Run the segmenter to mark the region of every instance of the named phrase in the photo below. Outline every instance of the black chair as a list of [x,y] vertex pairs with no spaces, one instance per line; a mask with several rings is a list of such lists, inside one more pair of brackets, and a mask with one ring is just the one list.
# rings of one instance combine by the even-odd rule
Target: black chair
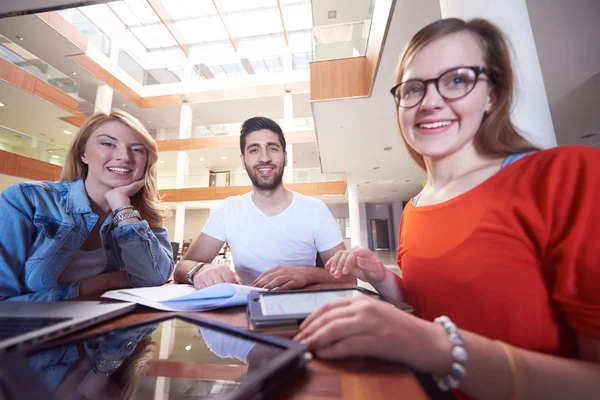
[[173,256],[173,258],[176,262],[178,260],[179,252],[179,248],[180,244],[177,242],[170,242],[171,244]]

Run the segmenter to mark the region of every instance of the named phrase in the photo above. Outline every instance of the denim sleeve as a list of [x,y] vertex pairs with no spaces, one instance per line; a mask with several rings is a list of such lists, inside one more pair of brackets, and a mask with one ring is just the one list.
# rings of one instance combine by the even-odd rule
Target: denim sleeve
[[120,256],[123,267],[128,273],[130,281],[133,287],[161,286],[168,281],[174,269],[174,263],[171,246],[167,231],[164,227],[150,228],[146,221],[140,221],[134,224],[127,224],[116,228],[110,232],[120,250]]
[[78,281],[32,293],[24,293],[24,287],[20,280],[29,251],[36,234],[36,230],[33,220],[35,205],[33,197],[27,195],[26,188],[19,184],[15,184],[0,192],[0,301],[57,301],[78,296],[79,285]]

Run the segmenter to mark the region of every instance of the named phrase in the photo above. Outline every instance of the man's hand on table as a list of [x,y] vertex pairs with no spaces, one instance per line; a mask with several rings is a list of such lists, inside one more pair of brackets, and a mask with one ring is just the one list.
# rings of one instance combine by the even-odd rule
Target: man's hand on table
[[315,267],[309,266],[277,266],[266,271],[256,278],[252,285],[253,286],[266,289],[271,289],[288,290],[304,288],[307,284],[314,283],[318,283],[318,280],[314,278]]
[[198,289],[202,289],[220,283],[240,283],[240,279],[237,274],[230,269],[229,265],[218,265],[206,264],[196,273],[195,273],[193,278],[194,286]]

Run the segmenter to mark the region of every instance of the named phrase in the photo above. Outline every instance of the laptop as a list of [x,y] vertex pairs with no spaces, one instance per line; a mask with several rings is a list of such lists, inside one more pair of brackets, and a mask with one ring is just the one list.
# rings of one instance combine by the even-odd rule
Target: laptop
[[16,348],[20,349],[47,341],[68,334],[97,323],[126,313],[134,309],[135,304],[123,302],[117,303],[111,303],[95,301],[64,301],[60,302],[0,302],[0,352]]

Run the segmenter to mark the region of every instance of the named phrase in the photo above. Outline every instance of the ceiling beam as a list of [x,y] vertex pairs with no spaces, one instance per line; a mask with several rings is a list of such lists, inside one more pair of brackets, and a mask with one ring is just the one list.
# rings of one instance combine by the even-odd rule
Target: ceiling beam
[[231,31],[225,19],[225,18],[227,14],[221,12],[220,8],[217,4],[218,0],[212,0],[212,2],[219,17],[228,35],[235,52],[237,53],[238,50],[237,39],[231,35]]
[[277,0],[277,3],[281,21],[286,46],[289,46],[287,30],[286,29],[283,16],[281,1],[279,0]]
[[248,59],[245,58],[240,60],[243,66],[249,75],[253,75],[256,74],[256,73],[251,63]]
[[185,54],[187,56],[189,56],[190,50],[190,45],[186,42],[185,38],[181,32],[177,27],[174,20],[171,18],[166,9],[160,0],[147,0],[148,3],[157,15],[161,21],[173,37],[176,42]]

